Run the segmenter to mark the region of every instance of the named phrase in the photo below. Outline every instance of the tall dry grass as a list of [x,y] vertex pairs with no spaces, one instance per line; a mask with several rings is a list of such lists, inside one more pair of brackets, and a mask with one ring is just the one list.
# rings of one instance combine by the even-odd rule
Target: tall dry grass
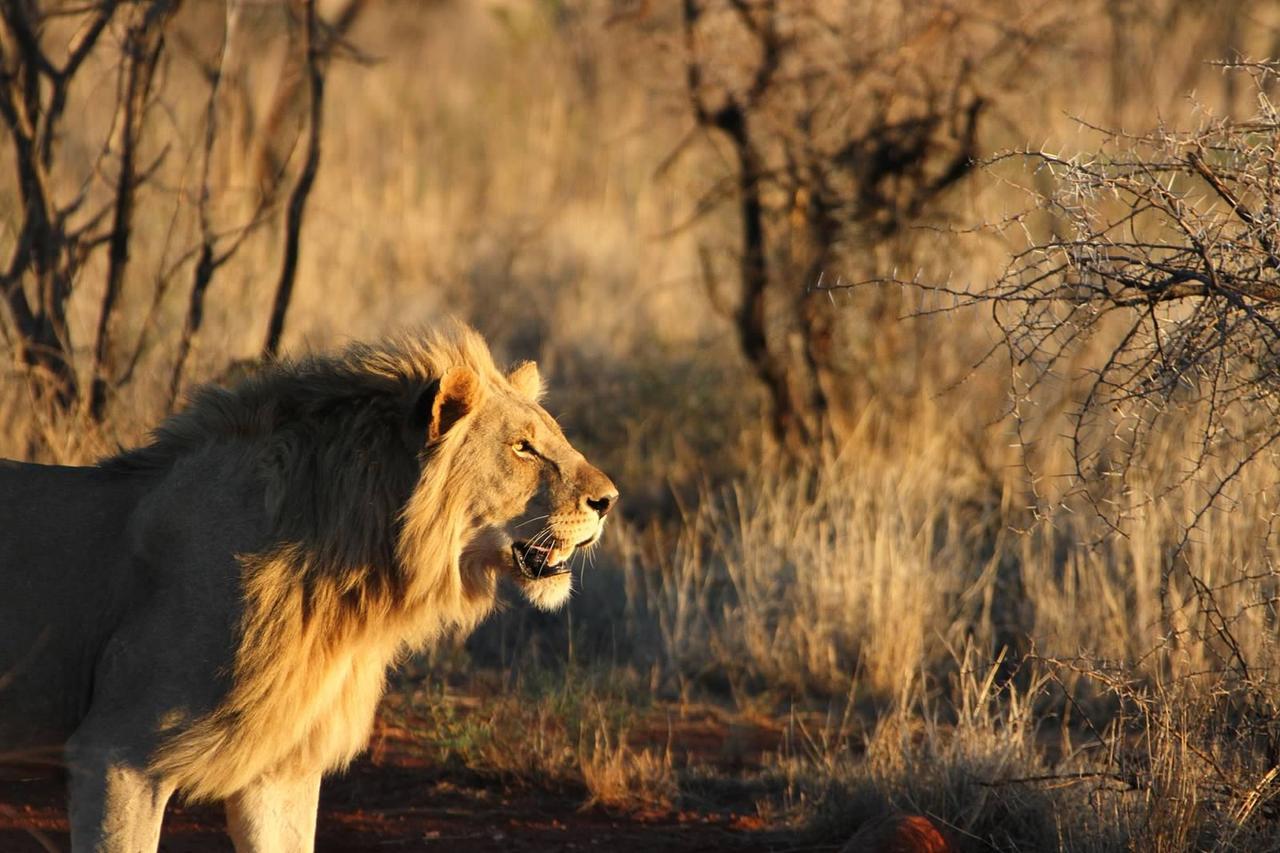
[[684,516],[675,546],[648,594],[662,628],[663,646],[672,667],[695,678],[705,668],[747,690],[841,693],[856,675],[861,688],[887,697],[896,694],[903,677],[945,653],[946,645],[976,633],[991,641],[990,593],[997,574],[1004,499],[1001,483],[987,481],[966,450],[940,420],[937,432],[914,432],[911,445],[888,449],[860,436],[815,472],[798,476],[772,468],[755,472],[722,490],[708,490]]

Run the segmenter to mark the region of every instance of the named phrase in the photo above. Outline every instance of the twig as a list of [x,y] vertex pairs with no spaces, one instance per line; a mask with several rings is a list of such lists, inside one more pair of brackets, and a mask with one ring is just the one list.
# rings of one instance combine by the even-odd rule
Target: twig
[[182,377],[194,337],[198,333],[203,321],[205,294],[218,267],[232,256],[228,253],[220,258],[215,257],[217,237],[212,228],[209,207],[212,194],[210,180],[213,151],[217,135],[218,104],[227,53],[234,37],[240,12],[240,0],[228,0],[222,41],[219,49],[218,58],[210,73],[209,92],[206,108],[201,181],[197,204],[201,235],[201,244],[194,270],[187,311],[171,371],[166,410],[172,411],[180,390]]
[[307,200],[317,172],[320,158],[323,117],[324,73],[321,54],[317,40],[315,0],[303,0],[303,46],[309,83],[309,127],[306,156],[301,172],[289,199],[286,211],[285,240],[281,270],[274,297],[266,336],[262,351],[264,357],[273,358],[277,356],[294,285],[300,247],[300,234]]
[[176,10],[177,4],[171,0],[157,0],[130,30],[125,40],[126,80],[120,100],[123,112],[120,164],[115,190],[114,212],[109,241],[107,280],[98,314],[91,372],[88,412],[93,421],[102,421],[107,395],[106,359],[109,343],[110,324],[122,289],[129,258],[129,245],[137,181],[135,171],[136,152],[145,115],[146,100],[163,46],[163,29],[167,20]]

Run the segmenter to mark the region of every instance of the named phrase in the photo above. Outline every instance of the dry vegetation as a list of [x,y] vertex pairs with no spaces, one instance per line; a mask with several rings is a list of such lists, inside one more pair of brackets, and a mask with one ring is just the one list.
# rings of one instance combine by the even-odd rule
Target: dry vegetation
[[[1274,73],[1264,64],[1225,69],[1215,61],[1277,56],[1280,22],[1272,3],[865,3],[383,2],[321,4],[310,29],[271,4],[190,3],[173,12],[142,112],[123,118],[122,44],[155,45],[126,25],[145,4],[126,4],[70,85],[47,171],[49,195],[84,241],[45,271],[0,277],[33,301],[65,271],[60,317],[38,341],[10,310],[1,325],[16,356],[0,382],[0,455],[72,463],[135,440],[172,405],[172,391],[240,369],[259,353],[279,289],[289,202],[305,171],[315,91],[307,87],[306,45],[324,79],[318,170],[306,202],[283,349],[297,353],[456,313],[479,326],[503,355],[538,358],[552,381],[552,409],[622,489],[625,509],[565,618],[511,608],[465,644],[439,649],[401,673],[386,718],[418,728],[432,758],[524,784],[555,785],[612,808],[746,809],[789,831],[836,843],[890,807],[930,814],[971,850],[1277,850],[1280,743],[1276,545],[1280,474],[1275,419],[1280,168]],[[724,719],[765,721],[778,735],[763,753],[712,761],[641,733],[708,708]],[[18,258],[24,224],[10,131],[0,130],[0,259]],[[138,170],[125,267],[108,251],[123,168]],[[84,14],[53,18],[41,38],[62,59],[86,27]],[[202,281],[202,248],[220,262]],[[0,42],[12,72],[14,39]]]

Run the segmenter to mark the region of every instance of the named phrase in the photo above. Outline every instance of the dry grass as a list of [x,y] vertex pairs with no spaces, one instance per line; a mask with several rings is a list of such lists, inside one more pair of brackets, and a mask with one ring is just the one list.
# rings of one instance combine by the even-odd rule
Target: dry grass
[[985,481],[955,437],[942,431],[912,435],[919,445],[886,451],[863,439],[807,477],[796,477],[777,470],[760,470],[720,491],[705,493],[683,519],[680,537],[650,597],[663,629],[664,648],[676,669],[694,677],[705,667],[744,690],[842,693],[856,674],[861,689],[889,697],[899,691],[903,676],[938,658],[945,645],[975,631],[990,639],[990,620],[982,605],[995,577],[995,540],[1002,528],[1000,485]]
[[[938,816],[973,850],[1274,849],[1275,771],[1244,697],[1276,697],[1275,517],[1280,460],[1261,459],[1199,523],[1176,566],[1168,558],[1230,453],[1188,475],[1193,428],[1170,417],[1140,460],[1144,479],[1127,496],[1125,535],[1114,535],[1070,490],[1061,416],[1077,397],[1071,381],[1043,389],[1018,436],[1005,416],[1009,375],[996,363],[969,370],[996,337],[987,317],[976,313],[901,320],[860,296],[841,297],[841,321],[874,343],[860,367],[867,381],[840,443],[816,473],[799,474],[768,458],[756,388],[733,347],[729,326],[705,303],[699,248],[730,246],[735,223],[721,212],[682,228],[724,153],[703,142],[665,171],[661,168],[689,128],[664,18],[607,27],[595,4],[387,4],[368,15],[352,38],[379,61],[333,67],[322,170],[312,198],[286,349],[327,346],[456,313],[477,324],[504,355],[540,358],[571,435],[621,483],[626,508],[565,621],[512,609],[462,647],[437,650],[425,663],[432,679],[510,678],[511,698],[487,709],[460,709],[407,687],[396,700],[425,720],[441,761],[582,789],[584,798],[614,807],[663,806],[706,795],[708,772],[628,739],[628,710],[642,701],[683,703],[695,697],[784,718],[791,708],[831,710],[826,729],[798,728],[754,780],[721,778],[774,819],[835,839],[890,805]],[[1105,8],[1087,5],[1061,59],[1001,98],[986,147],[1045,141],[1051,150],[1087,150],[1093,139],[1063,114],[1143,125],[1187,117],[1186,90],[1221,103],[1244,98],[1199,62],[1218,56],[1207,11],[1186,7],[1164,33],[1135,26],[1131,95],[1112,104]],[[167,338],[150,355],[101,430],[34,411],[18,376],[0,376],[0,455],[79,463],[139,437],[162,413]],[[198,111],[193,71],[174,58],[165,103],[175,145],[160,189],[146,197],[125,316],[139,323],[155,277],[195,238],[195,223],[172,211],[190,171]],[[216,280],[190,374],[208,379],[261,340],[276,243],[265,231]],[[1009,249],[997,241],[930,230],[867,252],[866,264],[909,256],[927,273],[979,285],[994,278]],[[952,203],[956,222],[993,221],[1018,201],[993,175],[977,176]],[[104,121],[88,91],[65,156],[73,161]],[[1261,3],[1238,8],[1254,24],[1239,45],[1260,54],[1276,23]],[[254,104],[261,109],[274,68],[267,58],[249,69]],[[81,342],[97,295],[88,287],[70,312]],[[162,321],[175,328],[184,296],[180,285],[161,302]],[[1199,53],[1170,64],[1165,46],[1189,39]],[[1222,614],[1204,613],[1193,583],[1213,589]],[[584,669],[591,677],[575,687],[544,688]],[[1250,675],[1226,674],[1234,655],[1250,663]],[[1213,619],[1230,622],[1228,643]]]

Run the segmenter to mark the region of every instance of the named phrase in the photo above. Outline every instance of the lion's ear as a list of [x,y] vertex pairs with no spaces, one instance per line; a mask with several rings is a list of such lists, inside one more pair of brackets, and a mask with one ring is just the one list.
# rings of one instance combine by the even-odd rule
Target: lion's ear
[[536,363],[532,361],[522,361],[511,370],[508,375],[508,380],[519,393],[531,400],[536,401],[540,400],[544,392],[544,385]]
[[458,421],[469,413],[477,405],[479,394],[479,378],[473,370],[464,366],[456,366],[449,369],[425,389],[414,406],[413,426],[425,430],[428,440],[436,440],[448,432]]

